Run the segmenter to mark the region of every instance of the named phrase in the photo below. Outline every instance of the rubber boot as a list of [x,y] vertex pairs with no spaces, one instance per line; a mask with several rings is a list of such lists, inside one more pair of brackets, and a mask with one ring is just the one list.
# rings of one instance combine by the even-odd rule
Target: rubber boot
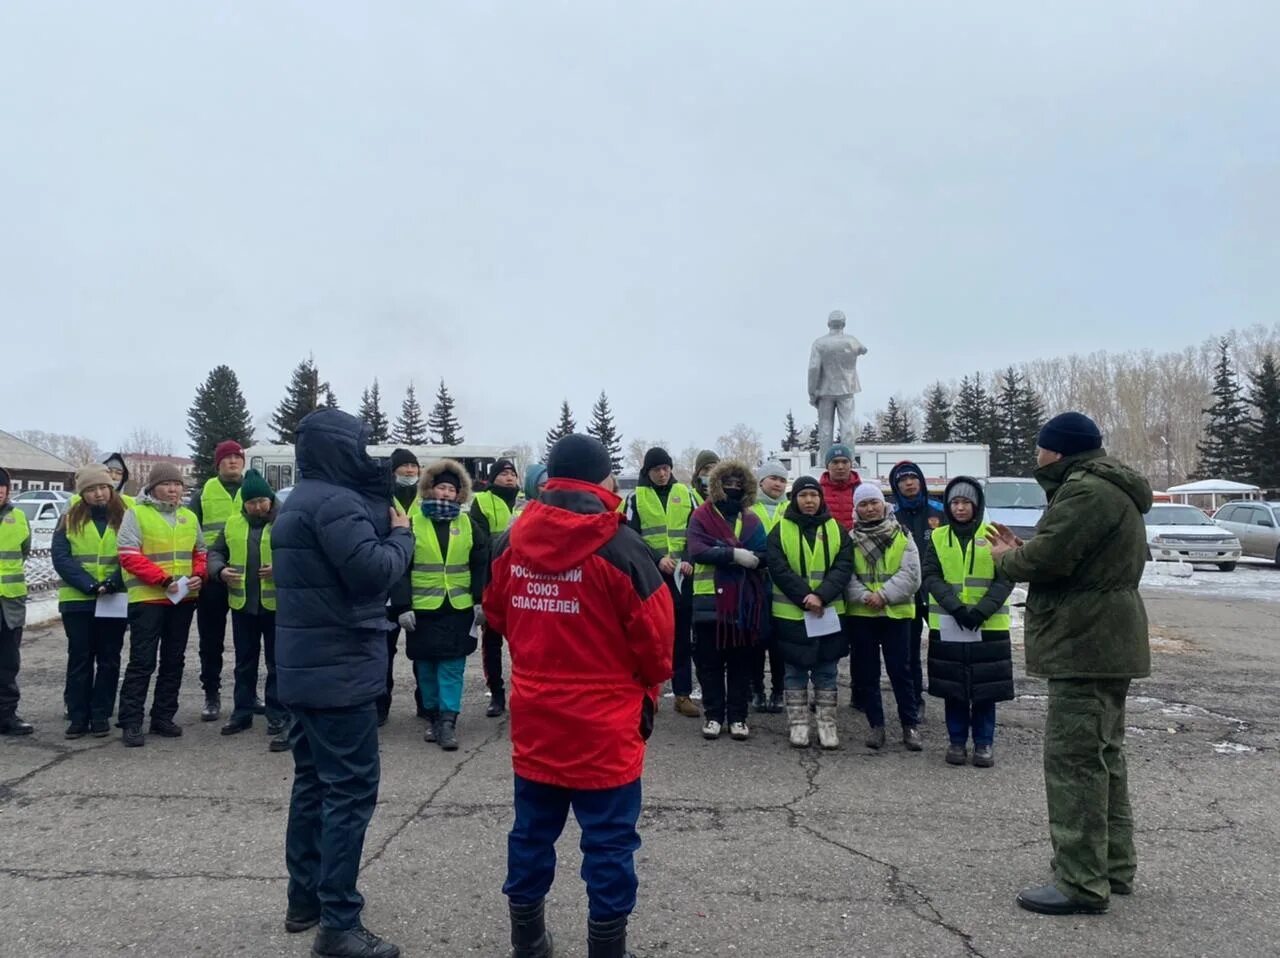
[[790,746],[797,748],[808,748],[810,743],[810,731],[808,707],[808,698],[806,690],[787,690],[784,694],[785,707],[788,720]]
[[517,905],[509,902],[512,950],[510,958],[552,958],[553,952],[552,937],[545,927],[544,901],[531,905]]
[[458,713],[442,711],[438,731],[438,743],[442,750],[449,751],[454,751],[458,749],[459,745],[456,733],[456,725]]
[[838,749],[840,744],[838,734],[836,716],[838,694],[836,690],[820,690],[816,692],[817,710],[817,725],[819,742],[822,748],[829,750]]
[[588,958],[632,958],[626,947],[626,938],[628,918],[624,916],[606,922],[588,921]]

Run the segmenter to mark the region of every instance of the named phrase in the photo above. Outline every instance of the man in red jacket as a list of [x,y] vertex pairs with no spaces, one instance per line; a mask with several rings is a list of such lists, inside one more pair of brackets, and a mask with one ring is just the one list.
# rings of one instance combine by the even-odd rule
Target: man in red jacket
[[544,899],[555,877],[555,846],[572,808],[582,830],[583,872],[589,899],[589,952],[592,958],[626,958],[626,924],[636,902],[637,880],[634,868],[645,743],[652,729],[658,688],[672,673],[673,602],[642,538],[626,525],[614,492],[611,460],[605,447],[595,439],[572,434],[554,445],[546,462],[550,479],[540,500],[529,505],[513,528],[497,541],[483,607],[487,623],[506,637],[511,661],[510,729],[515,780],[515,822],[509,837],[507,880],[502,891],[508,896],[514,958],[547,958],[553,948],[544,923]]
[[860,475],[853,469],[853,454],[849,447],[843,444],[835,444],[828,450],[825,463],[827,468],[820,480],[825,501],[832,516],[845,531],[852,530],[855,520],[853,497],[855,490],[861,483]]

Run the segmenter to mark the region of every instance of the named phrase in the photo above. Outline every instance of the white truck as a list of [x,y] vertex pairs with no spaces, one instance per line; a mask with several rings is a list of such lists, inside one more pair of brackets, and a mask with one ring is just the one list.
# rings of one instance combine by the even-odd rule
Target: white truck
[[[855,446],[855,467],[863,481],[877,480],[888,491],[890,470],[899,462],[909,460],[918,464],[925,475],[928,488],[935,495],[941,494],[949,480],[960,475],[986,480],[990,471],[989,447],[984,444],[938,443],[912,443],[908,444],[868,444]],[[780,462],[787,467],[791,481],[803,475],[820,475],[825,470],[817,452],[793,451],[772,453],[769,458]]]

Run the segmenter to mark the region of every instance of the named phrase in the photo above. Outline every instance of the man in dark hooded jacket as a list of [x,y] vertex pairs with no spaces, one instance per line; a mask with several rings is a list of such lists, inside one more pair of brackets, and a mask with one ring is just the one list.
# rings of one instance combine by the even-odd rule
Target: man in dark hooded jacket
[[1037,479],[1050,500],[1035,537],[1024,544],[1002,525],[991,551],[997,571],[1014,581],[1028,582],[1025,635],[1026,673],[1047,679],[1049,699],[1045,725],[1044,772],[1056,883],[1024,889],[1016,900],[1024,909],[1047,914],[1101,913],[1107,910],[1110,894],[1130,894],[1137,869],[1124,749],[1125,703],[1131,680],[1150,675],[1148,621],[1139,588],[1147,553],[1145,516],[1152,504],[1152,488],[1142,476],[1105,453],[1097,424],[1079,412],[1069,412],[1050,419],[1039,434]]
[[[932,530],[947,522],[942,505],[929,498],[925,476],[917,463],[905,460],[892,467],[889,478],[895,501],[895,515],[902,527],[911,534],[923,558]],[[912,624],[909,645],[909,663],[912,684],[917,701],[917,709],[923,714],[925,704],[921,647],[921,642],[928,613],[928,596],[923,584],[917,596],[915,617]]]
[[296,767],[285,846],[289,878],[286,929],[294,933],[321,924],[311,954],[325,958],[397,958],[400,950],[361,927],[363,900],[356,886],[365,833],[374,810],[380,777],[376,702],[387,686],[386,604],[390,587],[404,575],[412,560],[415,545],[408,516],[393,509],[388,472],[365,453],[371,428],[346,413],[326,407],[307,416],[298,427],[296,452],[299,480],[273,527],[273,563],[277,594],[277,662],[279,697],[296,718],[289,735]]

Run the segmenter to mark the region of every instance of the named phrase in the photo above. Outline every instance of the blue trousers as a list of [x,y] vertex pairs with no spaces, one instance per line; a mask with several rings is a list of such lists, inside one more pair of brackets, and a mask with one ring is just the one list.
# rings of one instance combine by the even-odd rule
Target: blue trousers
[[807,691],[811,680],[815,691],[837,690],[839,660],[821,661],[811,668],[785,663],[784,689],[789,690],[802,690]]
[[516,775],[514,791],[515,821],[508,839],[508,875],[502,891],[514,905],[531,905],[543,900],[553,884],[557,861],[555,847],[571,807],[582,831],[580,846],[583,854],[581,875],[587,887],[590,919],[597,921],[608,921],[630,915],[635,906],[638,883],[634,867],[634,855],[642,843],[636,828],[641,809],[641,779],[617,788],[598,790],[575,790],[534,782]]
[[971,731],[975,746],[993,746],[996,720],[996,701],[975,702],[971,703],[959,700],[945,699],[945,712],[950,744],[955,745],[966,745]]
[[418,684],[422,706],[425,710],[460,713],[466,657],[447,659],[430,659],[413,661],[414,669]]
[[347,930],[358,925],[364,901],[356,887],[365,836],[376,803],[380,774],[376,705],[372,701],[364,705],[338,709],[295,709],[290,735],[295,772],[285,843],[289,904],[308,910],[320,907],[322,927]]
[[859,685],[855,692],[863,705],[869,725],[874,728],[883,727],[885,722],[880,683],[880,660],[883,652],[884,667],[890,681],[897,704],[899,720],[903,728],[918,725],[918,710],[910,673],[909,646],[912,621],[903,619],[892,619],[886,616],[874,617],[851,616],[851,622],[855,680]]

